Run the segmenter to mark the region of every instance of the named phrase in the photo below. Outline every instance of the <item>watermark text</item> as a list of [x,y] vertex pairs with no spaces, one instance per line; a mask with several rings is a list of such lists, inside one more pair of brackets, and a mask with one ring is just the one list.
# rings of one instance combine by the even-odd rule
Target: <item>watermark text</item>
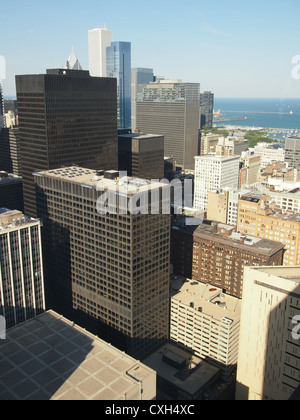
[[292,329],[292,336],[294,340],[299,340],[300,338],[300,315],[295,315],[292,320],[292,324],[296,326]]
[[295,65],[292,70],[292,78],[295,80],[299,80],[300,78],[300,55],[295,55],[292,59],[292,64],[296,64]]
[[6,321],[4,317],[2,316],[0,316],[0,340],[6,340]]

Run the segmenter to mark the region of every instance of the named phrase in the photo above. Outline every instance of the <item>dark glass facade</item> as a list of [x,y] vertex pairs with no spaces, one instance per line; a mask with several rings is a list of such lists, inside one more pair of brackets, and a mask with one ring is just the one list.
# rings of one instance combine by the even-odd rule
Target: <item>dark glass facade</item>
[[155,179],[163,180],[164,176],[164,136],[132,133],[130,134],[119,134],[118,138],[119,142],[119,171],[126,171],[129,176],[150,180]]
[[207,126],[210,128],[214,127],[213,126],[213,120],[214,100],[214,94],[211,92],[205,92],[200,95],[200,102],[201,122],[201,127],[199,128],[204,128],[202,127]]
[[34,180],[32,173],[37,170],[53,169],[74,164],[92,169],[109,169],[117,166],[118,143],[117,134],[117,88],[115,79],[90,77],[88,72],[71,70],[48,70],[46,75],[38,75],[16,76],[16,83],[19,119],[19,132],[21,147],[25,213],[31,216],[36,216],[36,210]]
[[20,149],[19,132],[18,128],[4,128],[0,134],[0,171],[4,171],[20,176],[22,175],[21,168],[21,158]]

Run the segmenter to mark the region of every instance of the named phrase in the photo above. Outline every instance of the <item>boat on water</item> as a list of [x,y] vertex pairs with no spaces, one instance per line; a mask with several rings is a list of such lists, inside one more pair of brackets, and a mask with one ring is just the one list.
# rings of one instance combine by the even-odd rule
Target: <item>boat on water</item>
[[293,115],[293,111],[291,109],[290,114],[291,115]]

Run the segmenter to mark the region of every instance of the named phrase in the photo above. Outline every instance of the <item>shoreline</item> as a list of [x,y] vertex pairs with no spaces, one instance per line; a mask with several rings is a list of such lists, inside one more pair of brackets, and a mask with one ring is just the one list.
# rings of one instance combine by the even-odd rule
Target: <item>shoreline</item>
[[[271,127],[248,126],[232,125],[224,125],[214,124],[213,128],[219,129],[243,131],[259,131],[266,132],[272,140],[272,136],[273,136],[279,135],[278,136],[278,140],[284,140],[287,138],[292,137],[298,135],[300,135],[300,129],[277,128]],[[274,139],[275,140],[277,139],[275,136]]]

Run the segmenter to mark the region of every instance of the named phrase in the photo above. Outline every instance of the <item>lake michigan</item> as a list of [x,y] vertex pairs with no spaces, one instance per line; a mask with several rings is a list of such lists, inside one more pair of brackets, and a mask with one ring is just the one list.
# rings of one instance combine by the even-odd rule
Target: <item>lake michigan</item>
[[[263,128],[269,132],[269,137],[273,136],[277,138],[283,139],[292,135],[300,134],[300,99],[290,98],[281,99],[271,98],[264,99],[244,98],[215,98],[214,109],[216,111],[220,110],[222,115],[215,120],[216,126],[223,125],[227,126],[229,125],[243,127],[256,127]],[[217,123],[218,119],[223,120],[228,120]],[[270,129],[276,129],[274,132]]]

